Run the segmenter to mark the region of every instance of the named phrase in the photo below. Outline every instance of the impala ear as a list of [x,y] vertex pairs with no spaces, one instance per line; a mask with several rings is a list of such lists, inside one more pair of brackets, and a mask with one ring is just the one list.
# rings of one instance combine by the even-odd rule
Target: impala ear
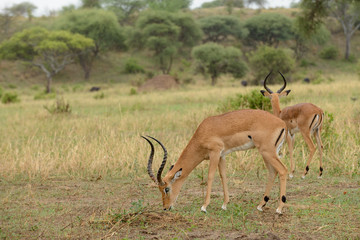
[[279,94],[279,97],[289,96],[287,95],[289,94],[291,90],[287,90],[282,92]]
[[263,96],[271,98],[270,92],[269,94],[266,90],[260,90],[260,91]]
[[175,174],[172,180],[171,179],[172,184],[174,182],[181,177],[182,172],[182,168],[180,168]]

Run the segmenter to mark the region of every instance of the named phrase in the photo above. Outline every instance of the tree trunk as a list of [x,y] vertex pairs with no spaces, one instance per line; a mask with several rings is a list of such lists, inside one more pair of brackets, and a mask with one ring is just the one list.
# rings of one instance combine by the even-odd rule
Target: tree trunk
[[346,34],[346,42],[345,55],[345,59],[348,60],[350,55],[351,38],[351,35],[350,34]]
[[46,93],[50,93],[51,91],[52,80],[52,76],[47,76],[47,82],[46,89]]
[[211,78],[212,82],[211,80],[211,85],[214,86],[215,86],[216,82],[216,76],[212,75]]

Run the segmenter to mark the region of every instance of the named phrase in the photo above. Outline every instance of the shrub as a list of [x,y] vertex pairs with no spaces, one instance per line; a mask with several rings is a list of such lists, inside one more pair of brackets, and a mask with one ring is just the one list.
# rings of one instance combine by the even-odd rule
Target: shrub
[[15,92],[6,92],[2,95],[1,100],[1,102],[5,104],[18,102],[20,101],[18,97],[18,94]]
[[51,106],[50,107],[46,106],[43,107],[48,111],[48,112],[52,114],[65,113],[71,113],[71,108],[69,103],[65,101],[63,97],[61,98],[57,98],[55,103]]
[[255,73],[255,80],[251,83],[259,83],[259,81],[264,79],[264,78],[271,70],[283,72],[281,73],[285,74],[291,72],[295,66],[295,61],[291,55],[288,49],[282,49],[265,46],[262,46],[256,51],[249,55],[249,60],[250,64]]
[[268,111],[272,110],[270,100],[271,99],[263,97],[259,90],[254,90],[247,94],[238,94],[234,97],[230,97],[225,100],[225,101],[221,103],[217,110],[220,112],[226,112],[241,109],[259,109]]
[[135,88],[131,88],[130,91],[130,95],[136,95],[137,93],[137,92]]
[[96,94],[94,97],[94,99],[104,99],[105,98],[105,94],[103,92]]
[[137,73],[143,73],[145,72],[144,68],[139,65],[135,59],[130,59],[132,58],[128,59],[126,63],[125,62],[125,66],[124,73],[128,73],[132,74]]
[[0,99],[2,97],[3,93],[3,89],[0,85]]
[[336,59],[338,56],[338,49],[334,46],[326,46],[328,47],[324,47],[320,53],[321,54],[319,54],[322,59],[328,59],[326,60]]

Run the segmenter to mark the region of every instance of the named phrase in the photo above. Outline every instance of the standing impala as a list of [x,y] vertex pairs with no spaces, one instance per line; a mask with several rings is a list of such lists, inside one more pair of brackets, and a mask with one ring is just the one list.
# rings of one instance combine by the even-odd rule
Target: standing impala
[[[276,212],[280,214],[286,201],[286,182],[287,168],[279,159],[278,154],[286,135],[286,125],[281,119],[267,112],[260,110],[238,110],[231,112],[206,118],[199,126],[177,161],[170,169],[163,179],[161,175],[167,160],[167,151],[161,142],[154,138],[149,136],[143,138],[147,140],[151,147],[151,153],[148,162],[148,173],[151,178],[158,186],[162,196],[164,210],[171,209],[177,198],[184,181],[194,168],[204,160],[209,160],[209,167],[207,185],[207,191],[204,203],[201,209],[204,213],[210,202],[210,196],[212,184],[217,167],[219,167],[219,171],[222,182],[224,197],[224,202],[221,208],[225,210],[229,201],[226,172],[225,156],[234,151],[241,150],[245,150],[256,147],[264,159],[265,164],[269,171],[268,180],[263,198],[257,208],[260,212],[269,199],[269,194],[275,180],[276,175],[279,174],[280,184],[280,198],[279,205]],[[154,153],[154,147],[149,138],[153,139],[160,144],[164,151],[164,157],[156,178],[152,171],[152,164]]]
[[322,153],[323,147],[320,135],[321,135],[321,130],[324,114],[320,108],[311,103],[302,103],[287,107],[282,110],[280,108],[279,97],[286,96],[290,93],[291,90],[282,91],[286,88],[286,78],[279,72],[283,79],[284,85],[275,93],[266,86],[266,82],[272,71],[266,77],[264,81],[264,87],[266,91],[261,89],[261,93],[265,96],[270,98],[274,115],[279,117],[286,122],[288,131],[287,138],[286,137],[289,150],[291,166],[290,178],[292,179],[295,168],[293,156],[294,140],[294,133],[300,132],[304,139],[310,151],[309,157],[302,177],[303,179],[308,172],[310,163],[316,150],[315,146],[310,135],[314,135],[317,141],[317,144],[319,151],[320,166],[319,177],[321,177],[323,172],[322,161]]

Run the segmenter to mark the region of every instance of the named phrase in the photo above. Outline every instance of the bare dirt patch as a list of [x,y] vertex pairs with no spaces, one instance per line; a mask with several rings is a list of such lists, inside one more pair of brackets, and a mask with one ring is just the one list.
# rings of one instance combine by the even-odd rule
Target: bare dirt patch
[[167,90],[172,88],[176,88],[178,87],[178,83],[177,83],[175,78],[169,75],[158,75],[153,78],[146,81],[143,85],[139,87],[138,91],[141,92],[151,91],[156,90]]

